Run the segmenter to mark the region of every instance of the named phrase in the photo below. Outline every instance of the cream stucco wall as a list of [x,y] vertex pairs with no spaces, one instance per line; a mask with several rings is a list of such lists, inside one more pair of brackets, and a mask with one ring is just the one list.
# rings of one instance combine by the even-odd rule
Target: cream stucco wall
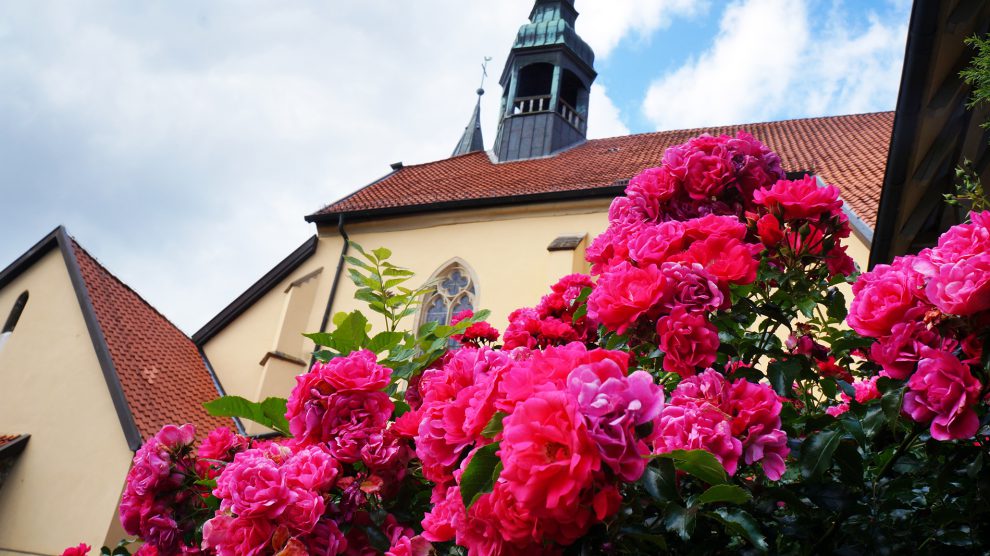
[[96,547],[102,546],[114,520],[118,499],[133,454],[128,448],[60,251],[56,247],[0,291],[0,318],[5,319],[17,296],[27,289],[30,297],[15,329],[0,351],[0,432],[31,434],[26,450],[19,457],[0,492],[0,553],[59,554],[64,548],[84,542]]
[[[520,307],[535,305],[559,277],[574,272],[587,272],[583,249],[607,226],[608,199],[588,200],[457,211],[381,219],[345,225],[349,238],[369,250],[384,246],[393,251],[392,262],[416,272],[413,284],[418,286],[454,257],[468,264],[477,282],[477,307],[491,310],[490,323],[504,331],[509,313]],[[269,355],[270,350],[308,363],[313,345],[307,340],[299,342],[297,333],[317,330],[323,317],[342,244],[336,226],[320,227],[317,252],[209,341],[203,347],[227,392],[256,400],[271,395],[287,396],[292,374],[304,372],[305,365]],[[363,310],[377,330],[383,325],[380,317],[369,312],[363,302],[353,299],[356,289],[344,270],[334,302],[332,312]],[[563,235],[587,236],[576,250],[548,252],[547,247],[555,238]],[[864,269],[870,248],[855,234],[847,240],[849,254]],[[319,273],[306,282],[309,292],[293,290],[292,284],[319,269]],[[292,301],[312,298],[310,305],[304,306]],[[411,316],[404,324],[411,329],[415,322]]]
[[[256,400],[272,395],[287,396],[289,391],[277,392],[272,389],[271,383],[285,384],[294,382],[284,376],[294,368],[296,374],[305,371],[314,345],[300,334],[317,331],[320,327],[324,310],[330,291],[342,243],[340,237],[321,239],[315,254],[297,268],[207,342],[203,348],[226,393]],[[306,362],[300,364],[272,357],[270,351]],[[273,375],[269,381],[262,380],[267,375]]]

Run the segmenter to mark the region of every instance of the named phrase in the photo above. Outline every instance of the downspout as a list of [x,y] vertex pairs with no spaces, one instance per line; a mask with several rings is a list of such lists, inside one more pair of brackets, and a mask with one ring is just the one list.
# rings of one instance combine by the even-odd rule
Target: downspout
[[[331,316],[333,306],[340,280],[349,246],[349,238],[344,227],[344,214],[338,214],[338,231],[343,240],[342,248],[339,256],[338,263],[330,292],[320,328],[320,332],[325,332]],[[310,368],[315,362],[315,351],[319,350],[317,345],[310,362]]]

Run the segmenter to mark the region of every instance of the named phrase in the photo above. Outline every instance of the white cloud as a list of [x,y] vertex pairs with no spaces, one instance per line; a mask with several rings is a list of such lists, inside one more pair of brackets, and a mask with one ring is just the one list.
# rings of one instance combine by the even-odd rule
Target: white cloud
[[[823,24],[815,25],[804,0],[744,0],[729,5],[722,15],[719,34],[710,48],[675,70],[655,80],[649,87],[642,104],[643,115],[658,129],[690,128],[770,120],[779,118],[851,113],[893,108],[899,83],[907,21],[906,16],[884,21],[871,12],[866,29],[858,29],[843,11],[841,2],[834,2]],[[907,8],[901,3],[892,6],[895,11],[902,12]]]
[[668,27],[675,17],[692,17],[707,11],[709,2],[700,0],[586,0],[575,5],[580,14],[577,24],[577,31],[593,49],[598,58],[603,59],[608,57],[621,40],[631,35],[640,40],[647,40],[656,30]]
[[596,83],[592,85],[590,93],[588,129],[587,134],[589,139],[627,135],[631,132],[621,120],[619,110],[610,99],[604,86]]

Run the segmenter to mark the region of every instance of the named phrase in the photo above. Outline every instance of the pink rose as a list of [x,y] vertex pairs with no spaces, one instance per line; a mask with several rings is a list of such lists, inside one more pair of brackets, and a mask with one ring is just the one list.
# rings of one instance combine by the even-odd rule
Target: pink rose
[[667,221],[654,225],[647,225],[642,227],[634,234],[629,237],[627,245],[629,258],[639,266],[656,265],[665,262],[667,258],[681,251],[685,245],[685,227],[680,221]]
[[583,490],[590,486],[594,473],[600,469],[601,461],[596,445],[589,434],[583,418],[564,392],[551,391],[537,393],[517,406],[512,414],[505,417],[502,448],[500,454],[504,467],[501,474],[515,498],[528,507],[539,506],[554,515],[573,511],[577,508]]
[[203,525],[203,545],[216,551],[217,556],[257,556],[265,552],[276,526],[270,520],[263,518],[232,517],[226,514],[219,513]]
[[251,449],[236,455],[233,462],[226,467],[217,479],[217,487],[213,490],[214,495],[221,499],[221,509],[232,511],[239,516],[273,520],[282,515],[290,501],[291,493],[276,462],[266,456],[259,449]]
[[663,294],[664,282],[659,268],[652,264],[641,268],[633,266],[627,262],[623,262],[601,275],[596,287],[588,300],[588,314],[594,319],[610,329],[622,334],[640,318],[654,316],[658,310],[658,304]]
[[656,220],[660,217],[662,203],[674,196],[678,189],[678,183],[665,166],[656,168],[648,168],[630,180],[625,192],[630,201],[651,220]]
[[84,543],[80,543],[80,544],[74,547],[67,548],[63,551],[61,556],[87,556],[92,547]]
[[875,362],[881,365],[887,376],[901,380],[907,379],[914,371],[920,358],[920,352],[924,347],[939,348],[942,341],[936,332],[923,323],[916,321],[899,322],[893,325],[890,335],[884,336],[871,346],[870,356]]
[[798,180],[779,180],[770,189],[762,188],[754,191],[754,200],[756,204],[764,206],[772,210],[779,210],[785,220],[815,218],[824,213],[838,212],[841,208],[842,202],[839,198],[839,190],[834,186],[819,187],[817,179],[813,176],[808,175]]
[[990,211],[970,214],[971,223],[953,226],[946,232],[939,237],[938,244],[930,253],[931,261],[937,265],[954,263],[975,256],[990,253]]
[[696,241],[683,253],[670,257],[669,261],[688,263],[697,263],[703,266],[705,270],[718,279],[720,287],[727,288],[728,284],[736,284],[743,285],[751,283],[755,280],[759,261],[754,257],[753,246],[730,237],[716,235],[703,240]]
[[196,454],[201,458],[225,461],[232,459],[232,455],[247,448],[248,444],[248,439],[233,432],[227,427],[218,427],[209,433],[207,437],[202,441]]
[[939,266],[937,276],[926,286],[926,294],[933,304],[945,313],[962,316],[966,316],[990,309],[990,252]]
[[316,374],[328,385],[336,391],[358,390],[363,391],[374,391],[381,390],[387,386],[391,376],[392,370],[377,364],[377,359],[374,353],[368,350],[358,350],[344,357],[335,358],[326,363],[316,362],[311,372]]
[[684,307],[688,312],[697,313],[705,313],[714,311],[723,306],[727,301],[719,287],[716,279],[698,263],[685,264],[669,262],[661,264],[660,269],[664,282],[664,289],[660,303],[668,313],[677,307]]
[[588,425],[589,433],[597,445],[602,459],[619,477],[628,482],[637,481],[645,469],[649,452],[646,438],[637,432],[637,427],[655,421],[663,407],[663,391],[646,371],[636,371],[627,377],[624,369],[609,359],[594,365],[583,365],[574,369],[568,377],[568,392],[575,400]]
[[903,411],[916,421],[921,423],[931,421],[931,434],[934,439],[942,440],[970,438],[975,434],[979,426],[979,419],[974,409],[982,387],[981,383],[972,375],[968,366],[962,363],[950,353],[926,347],[921,350],[921,357],[917,370],[908,383],[908,392],[904,395]]
[[327,443],[331,454],[340,461],[346,463],[354,463],[360,460],[360,451],[370,435],[383,431],[394,409],[394,404],[383,391],[346,391],[332,394],[326,399],[326,409],[319,422],[312,423],[312,429],[307,425],[307,430],[322,431],[316,438]]
[[663,369],[668,372],[674,372],[684,377],[695,375],[695,368],[710,366],[715,360],[717,350],[720,344],[717,329],[703,316],[688,313],[684,307],[677,307],[667,316],[660,318],[657,324],[657,332],[660,337],[659,347],[664,351]]
[[872,271],[862,274],[853,286],[854,297],[850,305],[847,322],[851,328],[865,336],[877,338],[890,334],[894,325],[905,320],[908,312],[921,306],[912,293],[904,273],[889,265],[877,265]]
[[717,407],[709,405],[687,406],[667,404],[662,412],[655,442],[655,453],[661,454],[680,449],[690,450],[703,449],[712,453],[720,462],[729,474],[734,474],[742,453],[742,442],[732,435],[730,423],[726,420],[724,415]]

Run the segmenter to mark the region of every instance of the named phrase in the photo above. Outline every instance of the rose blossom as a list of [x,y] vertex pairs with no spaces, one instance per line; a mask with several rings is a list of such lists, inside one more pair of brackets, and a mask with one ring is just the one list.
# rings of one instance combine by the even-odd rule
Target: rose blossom
[[87,556],[90,550],[91,550],[91,546],[81,542],[78,546],[72,547],[67,548],[63,551],[61,556]]
[[716,279],[698,263],[685,264],[669,262],[661,264],[660,269],[664,282],[664,290],[659,304],[669,312],[679,306],[684,307],[688,312],[699,313],[711,312],[723,306],[726,300],[718,286]]
[[714,362],[719,344],[718,331],[704,316],[689,314],[684,307],[677,307],[667,316],[661,318],[657,323],[657,332],[660,337],[659,347],[664,351],[663,369],[668,372],[674,372],[684,377],[694,375],[696,367],[705,367]]
[[903,410],[917,422],[926,422],[931,420],[931,436],[939,440],[970,438],[975,434],[979,426],[979,419],[974,409],[982,387],[981,383],[972,375],[969,368],[950,353],[940,350],[924,347],[921,351],[917,370],[908,382],[908,390],[904,397]]
[[326,400],[326,409],[319,423],[313,423],[313,428],[306,427],[310,430],[322,430],[322,437],[327,443],[331,454],[340,461],[346,463],[354,463],[360,460],[360,451],[370,435],[383,430],[394,409],[394,404],[384,392],[351,391],[331,394]]
[[890,265],[877,265],[874,269],[861,275],[852,287],[854,297],[850,305],[847,323],[857,332],[865,336],[877,338],[890,334],[894,325],[905,320],[908,312],[920,306],[919,302],[912,293],[904,273]]
[[568,392],[575,400],[588,425],[589,432],[598,446],[602,459],[619,477],[628,482],[637,481],[645,469],[649,449],[644,438],[636,432],[636,428],[644,424],[653,422],[659,415],[663,407],[663,391],[646,371],[637,371],[626,377],[626,370],[611,360],[604,360],[596,364],[579,366],[568,375]]
[[901,380],[907,379],[914,371],[920,358],[920,352],[923,347],[939,348],[943,341],[937,333],[922,322],[914,321],[907,321],[893,325],[890,335],[884,336],[871,346],[870,355],[875,362],[881,365],[884,371],[889,377]]
[[551,391],[537,393],[521,403],[503,421],[504,428],[500,456],[504,466],[501,476],[514,496],[524,505],[543,507],[551,516],[563,516],[577,508],[583,490],[591,484],[594,472],[599,470],[601,461],[597,448],[589,433],[582,417],[565,392]]
[[601,275],[596,287],[588,299],[588,314],[595,320],[621,335],[641,317],[654,315],[663,293],[664,282],[659,268],[655,265],[647,265],[641,268],[633,266],[627,262],[623,262]]
[[754,200],[756,204],[765,206],[770,209],[779,209],[786,220],[809,218],[814,218],[823,213],[830,213],[839,211],[842,205],[837,187],[830,185],[821,188],[816,177],[806,174],[805,177],[797,180],[779,180],[772,187],[759,189],[754,192]]
[[667,167],[647,168],[632,178],[626,188],[625,193],[629,200],[651,220],[657,220],[660,215],[661,204],[671,198],[678,191],[678,182],[670,173]]
[[927,284],[926,293],[929,300],[944,313],[963,316],[971,315],[990,308],[990,252],[954,262],[941,265],[934,279]]

